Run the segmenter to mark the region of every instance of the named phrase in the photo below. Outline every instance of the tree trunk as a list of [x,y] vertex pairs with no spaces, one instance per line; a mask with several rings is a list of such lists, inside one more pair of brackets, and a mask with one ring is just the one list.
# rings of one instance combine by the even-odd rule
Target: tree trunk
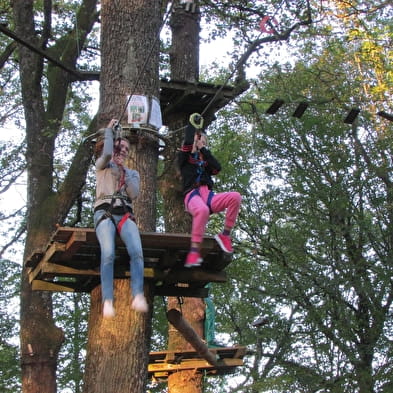
[[[46,111],[41,85],[44,72],[44,63],[43,58],[24,46],[19,45],[19,65],[21,86],[26,125],[27,199],[27,235],[25,245],[24,260],[34,251],[44,250],[57,223],[64,219],[62,215],[72,203],[73,196],[69,193],[69,198],[60,198],[53,190],[53,157],[55,140],[63,112],[70,79],[64,72],[45,76],[48,87],[48,98],[49,104]],[[55,326],[52,316],[52,302],[51,293],[32,291],[28,278],[29,269],[24,266],[22,273],[20,320],[21,328],[20,332],[22,379],[22,389],[24,393],[56,393],[56,373],[58,353],[64,338],[63,331]],[[44,47],[48,38],[45,33],[50,27],[37,34],[34,23],[33,2],[17,0],[12,3],[16,32],[18,36],[38,47]],[[91,6],[88,15],[94,15],[95,2],[84,1]],[[54,90],[59,100],[54,103],[50,101]],[[75,51],[69,54],[72,58],[70,65],[76,60]],[[79,171],[83,173],[83,166],[80,161]],[[74,189],[78,188],[79,182],[75,180]],[[70,60],[67,55],[63,60]]]
[[[102,23],[101,36],[102,58],[100,85],[100,107],[99,126],[105,126],[111,118],[117,118],[123,125],[127,125],[125,107],[128,95],[137,94],[159,97],[159,38],[162,1],[136,0],[122,0],[118,1],[104,0],[101,4],[101,17]],[[136,313],[131,308],[131,298],[129,280],[116,279],[114,283],[114,288],[116,315],[113,319],[102,320],[102,303],[100,287],[94,289],[91,296],[91,314],[89,320],[89,328],[84,393],[133,393],[144,392],[147,376],[149,344],[151,332],[151,323],[153,292],[149,283],[145,281],[145,294],[151,310],[147,313]],[[141,177],[140,194],[133,206],[140,231],[154,231],[155,227],[158,148],[158,139],[142,130],[133,132],[130,140],[131,146],[130,159],[127,166],[138,171]]]
[[[181,80],[197,82],[199,78],[199,44],[200,16],[198,6],[193,13],[187,10],[176,1],[170,23],[172,32],[172,43],[170,53],[171,78],[175,80]],[[181,146],[183,138],[183,132],[177,132],[166,146],[164,153],[165,167],[160,182],[160,189],[164,202],[165,227],[167,232],[176,232],[189,233],[191,225],[191,216],[184,211],[184,206],[180,175],[175,163],[177,149]],[[168,309],[174,308],[181,312],[183,317],[192,327],[200,337],[204,338],[204,319],[205,305],[203,299],[195,298],[184,298],[181,306],[176,298],[168,298]],[[203,387],[202,383],[203,377],[201,373],[193,371],[181,371],[168,375],[168,392],[173,393],[201,393]],[[185,351],[194,349],[176,329],[170,323],[168,335],[168,350],[181,350]],[[181,129],[188,121],[189,113],[188,108],[184,108],[184,113],[179,112],[165,121],[171,130]]]
[[131,301],[129,280],[115,280],[114,293],[116,301],[116,316],[112,319],[102,319],[101,288],[97,287],[91,292],[91,308],[89,320],[89,326],[88,341],[84,393],[102,393],[145,392],[148,358],[148,348],[151,331],[151,312],[146,315],[137,315],[131,308]]
[[[178,0],[175,0],[170,24],[172,35],[172,39],[170,53],[170,58],[171,78],[178,80],[182,80],[190,82],[199,82],[199,43],[200,21],[200,15],[198,6],[193,10],[186,10],[185,5],[180,5]],[[198,1],[194,1],[194,5],[197,5]]]

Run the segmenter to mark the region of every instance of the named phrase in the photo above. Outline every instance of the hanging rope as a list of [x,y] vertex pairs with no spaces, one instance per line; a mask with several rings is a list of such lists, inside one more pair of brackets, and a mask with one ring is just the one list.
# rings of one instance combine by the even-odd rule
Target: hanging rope
[[178,302],[179,310],[180,308],[180,312],[181,316],[183,314],[182,305],[184,304],[184,300],[183,297],[179,296],[177,298]]

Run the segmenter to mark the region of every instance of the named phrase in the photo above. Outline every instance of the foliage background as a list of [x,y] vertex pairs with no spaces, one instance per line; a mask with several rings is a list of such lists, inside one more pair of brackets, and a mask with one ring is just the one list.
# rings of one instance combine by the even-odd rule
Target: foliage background
[[[230,279],[227,284],[213,286],[212,295],[216,308],[216,338],[223,343],[247,345],[249,352],[245,367],[229,378],[206,378],[206,392],[259,392],[309,392],[318,390],[329,392],[388,392],[392,387],[391,338],[391,252],[392,248],[391,191],[392,124],[376,115],[378,109],[392,113],[392,6],[387,2],[331,2],[312,3],[315,23],[311,29],[297,32],[286,45],[268,45],[251,60],[249,72],[252,88],[238,100],[218,114],[217,120],[208,131],[212,150],[226,168],[217,180],[217,190],[237,189],[245,197],[236,233],[236,253],[234,261],[227,269]],[[1,391],[17,392],[19,384],[18,346],[15,339],[18,333],[18,285],[20,266],[18,242],[23,242],[25,206],[20,205],[12,209],[1,209],[2,255],[0,311],[1,351],[0,359]],[[56,323],[65,330],[67,339],[63,347],[59,367],[59,391],[80,392],[89,296],[55,294]],[[91,94],[84,94],[88,86],[76,83],[70,96],[61,134],[57,140],[56,171],[59,182],[91,116]],[[248,27],[261,16],[206,2],[206,24],[212,25],[209,40],[230,35],[232,62],[258,32]],[[1,74],[1,125],[23,129],[23,117],[18,83],[17,60],[4,63]],[[16,182],[23,182],[24,162],[24,141],[10,142],[1,147],[1,191],[5,194]],[[69,225],[91,226],[90,206],[92,191],[91,176],[87,180],[85,190],[69,217]],[[166,323],[161,299],[155,299],[153,350],[165,349]],[[228,74],[227,64],[211,64],[203,73],[204,80],[222,82]],[[73,18],[76,2],[62,2],[57,27],[60,33]],[[90,41],[91,53],[79,66],[91,69],[97,50],[97,36],[93,34]],[[264,112],[276,98],[282,98],[286,104],[272,117]],[[354,126],[342,122],[345,116],[352,107],[362,109]],[[310,103],[306,112],[300,120],[292,116],[294,109],[302,101]],[[208,233],[215,234],[220,228],[220,217],[209,223]],[[1,2],[3,19],[10,17],[7,2]],[[267,323],[259,328],[252,325],[260,317],[267,318]],[[4,39],[0,44],[3,52],[13,43]],[[152,385],[152,391],[163,391],[164,387]],[[299,1],[292,4],[302,10]],[[277,8],[278,1],[268,4]]]

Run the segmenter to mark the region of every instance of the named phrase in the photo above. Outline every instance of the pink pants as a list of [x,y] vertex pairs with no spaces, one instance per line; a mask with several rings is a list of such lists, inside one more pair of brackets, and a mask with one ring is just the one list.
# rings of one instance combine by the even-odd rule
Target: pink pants
[[186,210],[193,216],[192,224],[191,239],[192,242],[201,243],[203,239],[210,213],[216,213],[226,210],[224,225],[229,228],[233,227],[237,218],[242,197],[238,192],[224,192],[215,194],[211,200],[211,212],[206,204],[210,191],[206,185],[204,185],[199,187],[199,195],[194,195],[190,200],[190,195],[195,191],[193,190],[186,194],[184,201]]

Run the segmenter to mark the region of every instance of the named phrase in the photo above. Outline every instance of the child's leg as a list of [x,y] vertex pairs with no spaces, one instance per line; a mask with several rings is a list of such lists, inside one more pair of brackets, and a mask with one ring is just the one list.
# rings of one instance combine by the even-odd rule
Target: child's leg
[[207,223],[209,218],[210,213],[209,209],[206,204],[199,195],[195,195],[188,201],[187,208],[188,212],[192,215],[193,219],[192,219],[191,242],[200,244],[203,240]]
[[232,191],[230,192],[218,193],[213,196],[211,203],[211,208],[214,214],[226,210],[225,218],[224,223],[224,230],[230,231],[235,224],[240,208],[242,198],[239,192]]

